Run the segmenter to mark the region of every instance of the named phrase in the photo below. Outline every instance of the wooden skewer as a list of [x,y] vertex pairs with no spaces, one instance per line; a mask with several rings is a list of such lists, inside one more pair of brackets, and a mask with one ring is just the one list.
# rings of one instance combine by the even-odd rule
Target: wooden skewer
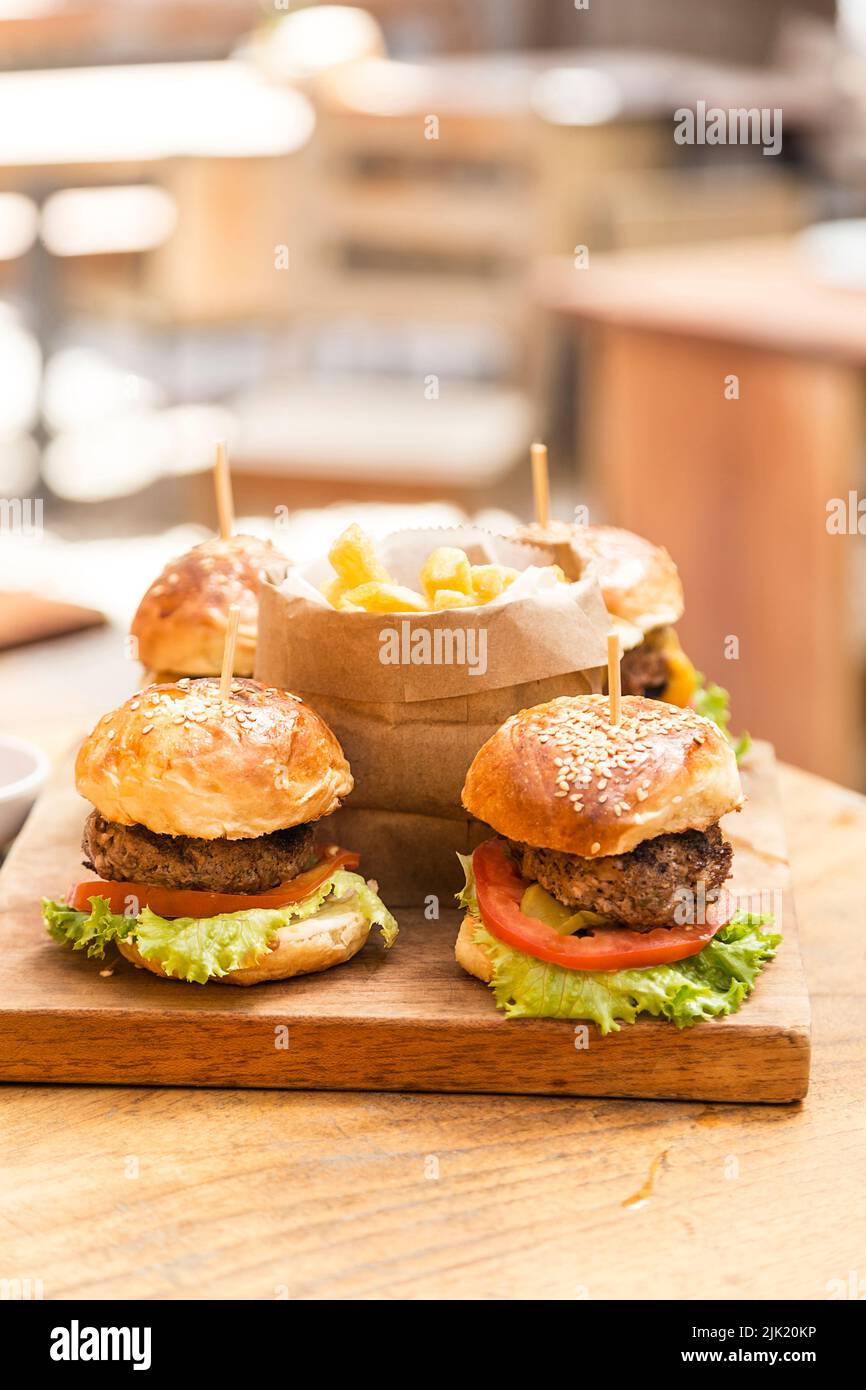
[[548,455],[546,446],[540,443],[533,443],[530,449],[536,522],[542,527],[547,527],[550,517],[550,508]]
[[224,539],[230,538],[234,530],[234,513],[231,478],[225,441],[219,441],[216,446],[215,464],[214,468],[217,509],[220,535]]
[[610,632],[607,639],[608,661],[608,679],[610,714],[610,724],[617,727],[621,721],[621,681],[620,658],[620,641],[618,633]]
[[230,697],[240,612],[240,605],[232,604],[229,609],[227,631],[223,654],[220,682],[220,698],[225,700]]

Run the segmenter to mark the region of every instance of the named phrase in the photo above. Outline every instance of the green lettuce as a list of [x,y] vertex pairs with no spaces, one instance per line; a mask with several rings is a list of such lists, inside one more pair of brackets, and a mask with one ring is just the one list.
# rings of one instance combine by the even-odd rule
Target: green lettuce
[[106,898],[91,897],[91,913],[79,912],[47,899],[43,901],[43,916],[52,938],[102,957],[105,943],[120,938],[133,940],[143,958],[159,963],[168,975],[198,984],[256,964],[268,953],[280,929],[313,916],[320,911],[351,902],[371,926],[379,926],[386,948],[392,945],[398,930],[396,920],[361,876],[339,868],[316,890],[301,901],[272,909],[250,909],[204,918],[162,918],[146,906],[136,919],[111,914]]
[[605,972],[581,972],[545,962],[501,943],[480,921],[473,939],[484,947],[493,967],[492,989],[498,1005],[508,1017],[542,1017],[582,1019],[597,1023],[602,1034],[620,1030],[620,1020],[631,1024],[642,1011],[668,1020],[683,1028],[698,1021],[734,1012],[752,989],[764,963],[774,957],[782,934],[765,930],[773,918],[737,913],[697,955],[675,962],[646,968]]
[[59,943],[71,944],[77,950],[85,949],[89,957],[103,958],[105,946],[115,940],[128,937],[135,928],[136,918],[112,914],[108,900],[100,896],[90,899],[91,908],[89,912],[77,911],[63,904],[47,899],[42,900],[43,919],[52,938]]
[[480,919],[481,915],[478,905],[473,860],[472,855],[457,855],[465,876],[465,884],[456,896],[459,904],[474,916]]
[[675,962],[649,967],[613,971],[585,972],[558,966],[512,948],[495,937],[484,924],[479,911],[471,856],[459,856],[467,880],[457,899],[478,920],[473,940],[484,947],[494,969],[490,987],[507,1017],[552,1017],[596,1022],[602,1034],[620,1030],[620,1022],[633,1023],[641,1011],[667,1019],[682,1028],[701,1020],[734,1012],[753,988],[764,962],[772,959],[782,938],[780,932],[765,930],[774,923],[772,916],[737,913],[697,955]]
[[751,744],[750,735],[746,732],[736,737],[729,731],[730,713],[730,697],[728,691],[714,682],[707,682],[704,674],[696,673],[697,685],[693,697],[694,707],[697,713],[715,722],[723,732],[733,747],[738,761],[745,755]]

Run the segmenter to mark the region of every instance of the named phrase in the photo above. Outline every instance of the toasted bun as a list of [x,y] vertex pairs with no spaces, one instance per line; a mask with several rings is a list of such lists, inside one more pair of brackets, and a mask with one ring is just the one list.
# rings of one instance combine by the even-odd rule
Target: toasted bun
[[476,943],[474,939],[475,932],[481,924],[478,919],[469,912],[464,917],[455,945],[455,957],[458,963],[470,974],[488,984],[492,978],[493,972],[492,966],[484,946]]
[[240,611],[234,670],[235,675],[253,675],[257,635],[259,575],[263,567],[283,557],[269,541],[246,535],[235,535],[228,539],[210,539],[169,563],[143,596],[131,626],[131,635],[137,639],[139,660],[151,670],[189,675],[219,675],[230,606],[238,603]]
[[[676,623],[682,616],[684,609],[683,591],[677,568],[667,550],[630,531],[607,525],[572,525],[553,521],[546,527],[533,524],[520,529],[518,539],[554,547],[560,563],[571,579],[593,574],[598,580],[608,612],[621,621],[626,648],[635,644],[651,629]],[[626,633],[628,625],[637,630],[631,641]]]
[[621,724],[611,727],[607,696],[587,695],[560,698],[512,715],[479,750],[467,774],[462,799],[467,811],[508,839],[591,858],[629,852],[642,841],[666,833],[705,828],[744,803],[734,751],[716,724],[691,711],[641,697],[623,697]]
[[351,772],[337,740],[323,720],[297,696],[248,680],[234,679],[228,700],[221,700],[217,679],[205,678],[146,688],[101,719],[79,749],[75,772],[77,789],[106,818],[122,825],[139,824],[158,834],[191,836],[204,839],[256,837],[317,819],[334,811],[353,786]]
[[[298,975],[323,971],[350,959],[363,947],[370,932],[370,924],[360,912],[352,911],[350,903],[339,911],[332,910],[278,929],[278,946],[254,966],[230,972],[224,976],[214,977],[211,983],[245,986],[288,978]],[[124,957],[139,968],[143,968],[162,978],[169,978],[160,963],[144,959],[133,942],[116,941],[118,948]]]

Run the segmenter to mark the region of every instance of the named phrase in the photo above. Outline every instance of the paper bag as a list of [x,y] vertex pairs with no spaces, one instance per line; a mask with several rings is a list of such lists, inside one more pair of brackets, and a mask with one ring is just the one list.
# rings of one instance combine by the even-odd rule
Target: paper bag
[[421,906],[432,895],[447,901],[462,880],[455,854],[467,852],[483,833],[461,807],[460,795],[467,768],[481,745],[513,711],[562,695],[601,689],[609,620],[595,579],[563,584],[549,571],[549,553],[468,527],[396,532],[381,545],[379,555],[397,582],[417,588],[419,571],[430,551],[442,545],[460,546],[474,563],[504,563],[522,571],[507,593],[483,606],[422,614],[373,614],[335,611],[316,587],[333,575],[326,559],[304,569],[270,569],[261,589],[256,679],[298,693],[322,715],[340,739],[356,783],[345,807],[329,820],[326,835],[361,853],[363,871],[377,880],[384,897],[395,906]]

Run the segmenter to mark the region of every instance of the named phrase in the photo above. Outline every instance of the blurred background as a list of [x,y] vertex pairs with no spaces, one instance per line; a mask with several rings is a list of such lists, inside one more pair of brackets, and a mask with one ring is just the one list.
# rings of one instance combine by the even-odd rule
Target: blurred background
[[[317,554],[350,518],[382,533],[397,524],[475,516],[498,528],[531,515],[528,446],[538,436],[550,444],[554,514],[624,524],[667,546],[681,567],[688,605],[680,636],[698,666],[733,692],[734,726],[774,740],[783,758],[854,787],[864,786],[864,739],[866,480],[866,0],[653,0],[612,0],[585,8],[571,0],[372,0],[364,9],[260,0],[0,0],[0,585],[14,616],[0,625],[0,718],[51,749],[72,708],[107,708],[136,681],[135,667],[105,656],[161,564],[215,527],[211,462],[216,437],[230,441],[237,514],[297,560]],[[782,150],[769,156],[761,144],[676,143],[674,112],[699,106],[783,113]],[[25,591],[68,603],[67,629],[108,617],[117,627],[27,648],[18,601]]]

